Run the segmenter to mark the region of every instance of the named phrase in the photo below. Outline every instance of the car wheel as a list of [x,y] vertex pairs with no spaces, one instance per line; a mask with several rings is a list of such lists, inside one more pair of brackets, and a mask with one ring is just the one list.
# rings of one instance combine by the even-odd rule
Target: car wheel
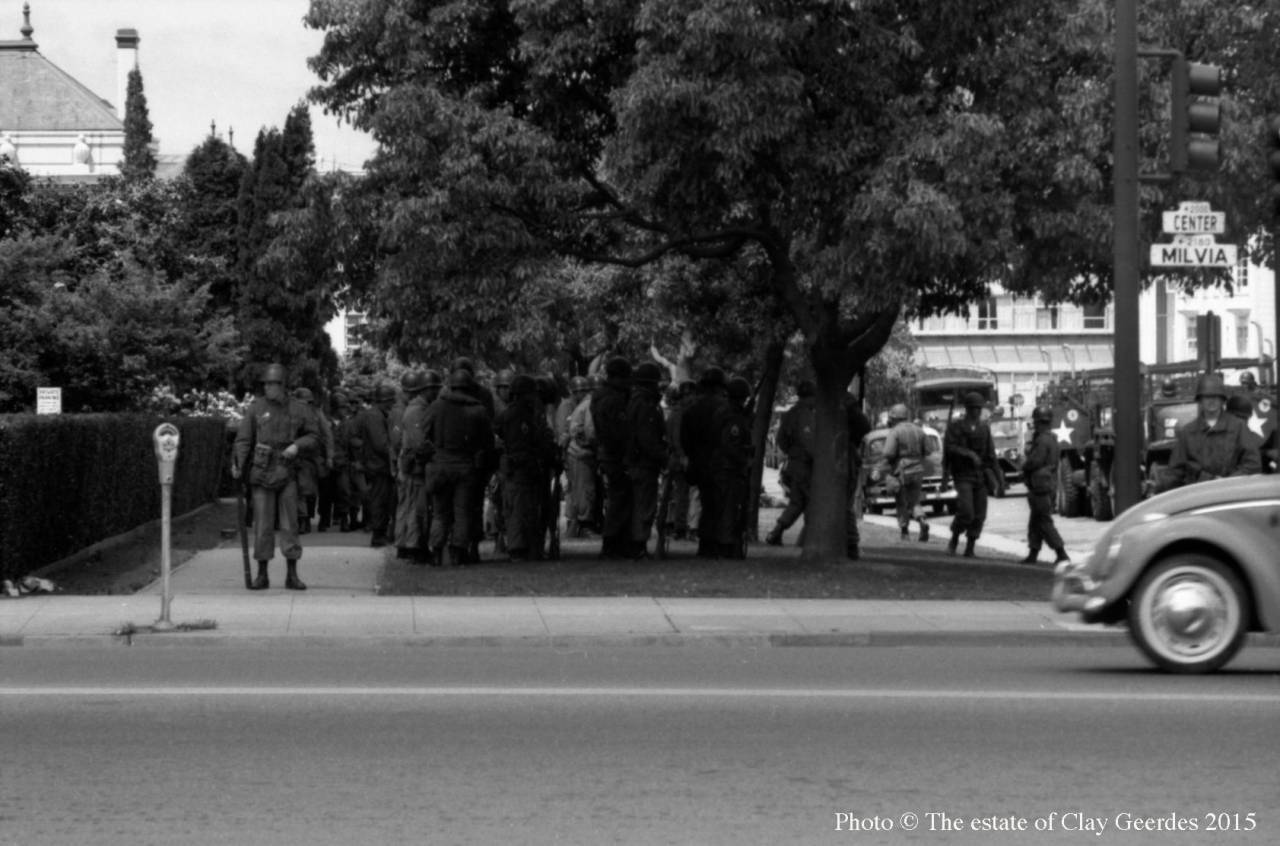
[[1179,554],[1160,562],[1144,573],[1134,590],[1129,607],[1130,632],[1139,648],[1160,668],[1174,673],[1207,673],[1222,667],[1240,650],[1246,636],[1248,608],[1246,591],[1235,573],[1220,561],[1202,554]]

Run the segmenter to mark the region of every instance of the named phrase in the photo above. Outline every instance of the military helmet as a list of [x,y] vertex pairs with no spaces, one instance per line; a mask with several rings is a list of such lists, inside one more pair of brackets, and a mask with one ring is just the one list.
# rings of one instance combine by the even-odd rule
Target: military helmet
[[465,370],[469,372],[474,376],[475,374],[475,367],[474,363],[471,359],[464,356],[459,356],[453,361],[452,370]]
[[374,394],[374,402],[377,403],[392,401],[396,398],[396,388],[392,383],[386,382],[381,382],[375,387]]
[[630,362],[625,358],[620,356],[616,356],[609,359],[606,363],[605,368],[605,372],[608,377],[615,378],[626,378],[632,376],[632,368]]
[[580,376],[575,376],[570,383],[571,393],[584,393],[591,390],[591,383],[586,377]]
[[704,387],[725,387],[727,384],[727,378],[723,369],[714,366],[704,370],[699,379],[699,384]]
[[307,387],[299,387],[294,390],[293,395],[294,398],[300,401],[311,403],[314,401],[314,395]]
[[727,387],[729,398],[736,401],[743,401],[750,397],[751,393],[751,385],[747,380],[741,377],[734,377],[728,381]]
[[494,386],[498,388],[505,387],[511,387],[513,383],[514,374],[512,370],[508,369],[504,369],[497,373],[494,380]]
[[1046,406],[1037,406],[1032,412],[1031,417],[1033,424],[1051,424],[1053,416],[1052,410]]
[[1243,419],[1249,419],[1252,415],[1253,409],[1253,405],[1249,398],[1242,394],[1235,394],[1227,399],[1226,408],[1227,411]]
[[420,392],[427,387],[425,375],[422,371],[416,370],[411,370],[404,373],[401,378],[400,386],[403,391],[408,394],[415,394]]
[[662,369],[654,362],[646,361],[639,364],[634,370],[632,375],[634,381],[655,384],[661,381]]
[[904,421],[909,419],[909,413],[905,404],[901,403],[897,403],[890,407],[888,414],[888,419],[893,420]]
[[276,382],[283,383],[287,382],[287,370],[282,364],[276,363],[272,363],[267,366],[264,371],[262,377],[262,382]]
[[474,377],[470,370],[463,368],[456,368],[451,371],[448,384],[451,389],[466,389],[474,386]]
[[423,377],[425,384],[425,388],[429,389],[433,388],[438,389],[442,387],[444,383],[442,376],[437,370],[429,369],[423,373]]
[[981,393],[974,391],[964,395],[963,401],[965,408],[981,408],[986,406],[986,399]]
[[538,392],[538,387],[537,382],[533,376],[521,373],[513,377],[510,384],[512,396],[516,397],[530,394],[534,394]]
[[1226,401],[1227,395],[1223,381],[1221,377],[1215,374],[1205,374],[1198,379],[1195,398],[1199,400],[1205,397],[1218,397]]

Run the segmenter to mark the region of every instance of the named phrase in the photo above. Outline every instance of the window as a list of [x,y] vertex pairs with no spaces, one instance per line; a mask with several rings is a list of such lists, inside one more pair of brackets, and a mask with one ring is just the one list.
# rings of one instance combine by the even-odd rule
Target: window
[[1248,355],[1250,332],[1250,324],[1247,313],[1235,312],[1235,319],[1236,355],[1243,357]]
[[1106,307],[1104,303],[1093,304],[1087,303],[1082,306],[1083,312],[1083,329],[1107,329]]
[[986,297],[978,301],[978,329],[982,330],[995,331],[998,327],[996,301],[994,297]]
[[1197,318],[1197,314],[1184,314],[1187,354],[1186,358],[1189,360],[1198,358]]
[[1058,328],[1058,317],[1059,311],[1057,306],[1050,306],[1046,307],[1038,307],[1036,311],[1036,330],[1049,330]]

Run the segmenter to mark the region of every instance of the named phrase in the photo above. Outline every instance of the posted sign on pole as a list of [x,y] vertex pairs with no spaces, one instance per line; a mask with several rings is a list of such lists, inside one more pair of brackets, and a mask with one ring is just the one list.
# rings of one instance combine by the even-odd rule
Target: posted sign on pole
[[1174,236],[1172,243],[1153,243],[1150,248],[1150,262],[1152,266],[1175,267],[1234,267],[1238,262],[1238,245],[1217,243],[1214,235],[1225,233],[1225,213],[1213,211],[1208,202],[1182,202],[1176,210],[1163,212],[1163,232]]

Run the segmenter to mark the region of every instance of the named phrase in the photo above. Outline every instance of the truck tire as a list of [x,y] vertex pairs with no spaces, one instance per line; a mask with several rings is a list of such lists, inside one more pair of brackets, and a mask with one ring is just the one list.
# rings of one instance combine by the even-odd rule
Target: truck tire
[[1100,470],[1093,468],[1089,484],[1089,496],[1092,513],[1096,521],[1111,521],[1114,517],[1114,510],[1111,486],[1105,484]]
[[1057,502],[1059,514],[1065,518],[1072,518],[1082,516],[1085,509],[1086,493],[1077,483],[1070,459],[1064,456],[1059,461]]

